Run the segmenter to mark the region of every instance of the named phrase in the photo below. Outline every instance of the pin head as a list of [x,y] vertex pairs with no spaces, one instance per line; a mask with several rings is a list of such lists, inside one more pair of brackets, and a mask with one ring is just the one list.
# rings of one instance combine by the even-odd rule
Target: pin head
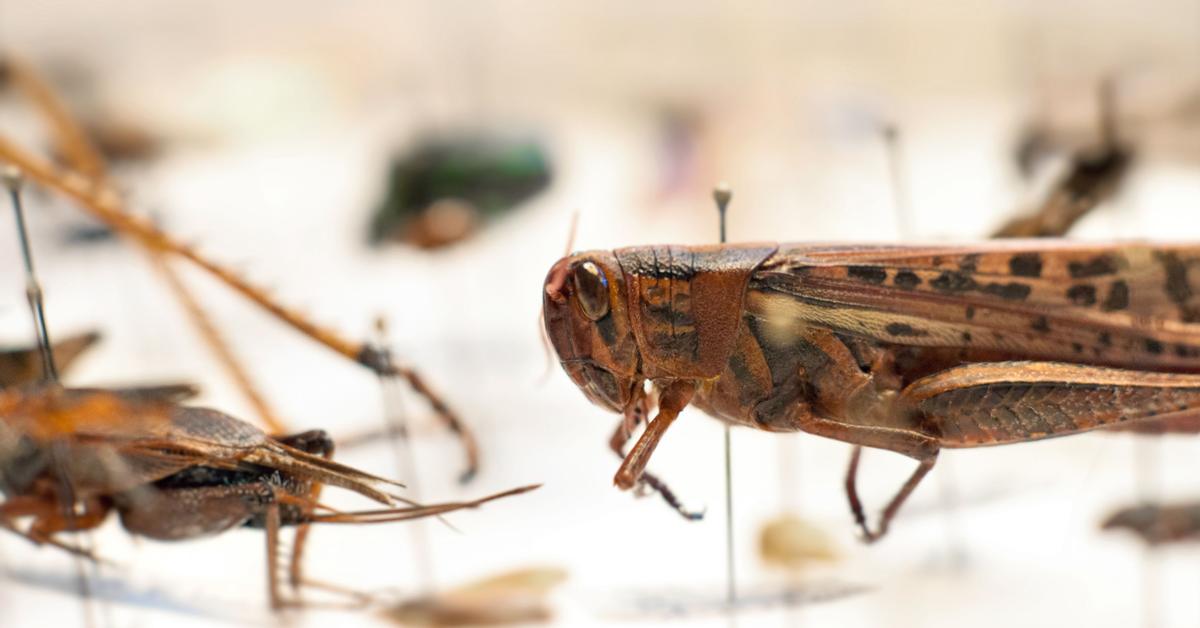
[[727,182],[722,181],[713,189],[713,197],[720,211],[724,212],[732,197],[732,190]]
[[4,165],[0,167],[0,179],[8,189],[14,192],[19,191],[22,185],[24,179],[20,169],[12,165]]

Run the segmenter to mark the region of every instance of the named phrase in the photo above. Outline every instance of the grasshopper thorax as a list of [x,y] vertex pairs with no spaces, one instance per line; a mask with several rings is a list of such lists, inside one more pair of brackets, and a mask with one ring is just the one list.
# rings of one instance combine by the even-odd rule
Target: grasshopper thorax
[[735,245],[731,246],[650,246],[573,254],[556,262],[547,277],[543,296],[545,329],[565,371],[594,403],[621,412],[634,396],[634,388],[645,380],[709,379],[720,375],[732,354],[740,324],[746,286],[753,271],[775,250],[775,246]]

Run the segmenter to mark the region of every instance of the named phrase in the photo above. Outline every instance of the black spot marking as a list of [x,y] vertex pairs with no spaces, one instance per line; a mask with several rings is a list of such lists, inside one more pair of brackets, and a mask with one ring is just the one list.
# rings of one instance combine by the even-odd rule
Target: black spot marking
[[911,271],[905,270],[901,270],[894,276],[893,283],[898,287],[908,290],[916,288],[921,282],[921,278]]
[[970,343],[972,340],[972,336],[970,332],[964,331],[961,335],[962,339],[964,343]]
[[963,256],[960,260],[958,265],[961,271],[965,273],[973,273],[977,272],[980,255],[979,253],[972,253]]
[[881,284],[886,280],[887,274],[885,269],[867,266],[848,266],[847,273],[850,277],[875,284]]
[[1161,354],[1164,349],[1163,343],[1153,339],[1147,338],[1145,341],[1145,347],[1147,351],[1153,354]]
[[1082,353],[1084,348],[1082,344],[1076,342],[1072,342],[1072,347],[1075,353]]
[[1098,337],[1100,344],[1107,347],[1112,346],[1111,336],[1109,332],[1101,332]]
[[1041,333],[1045,333],[1050,331],[1050,329],[1047,318],[1044,316],[1040,316],[1034,320],[1031,326],[1034,330]]
[[968,321],[974,319],[975,313],[975,308],[972,306],[967,306],[965,312],[965,316]]
[[1096,300],[1096,290],[1094,286],[1086,284],[1078,284],[1070,287],[1065,295],[1076,305],[1085,306],[1090,306],[1095,304]]
[[889,334],[894,336],[909,337],[923,336],[928,335],[926,331],[915,328],[910,325],[902,323],[890,323],[885,327],[885,331]]
[[1179,357],[1183,358],[1188,357],[1189,353],[1188,347],[1184,345],[1175,345],[1174,350],[1175,354]]
[[1034,252],[1014,255],[1009,262],[1010,273],[1015,276],[1030,277],[1040,277],[1041,275],[1043,264],[1040,254]]
[[968,274],[952,271],[944,271],[929,284],[936,290],[947,293],[959,293],[975,289],[978,283]]
[[1005,284],[995,283],[987,284],[982,287],[981,291],[988,294],[994,295],[1007,300],[1023,300],[1027,298],[1031,291],[1031,287],[1026,284],[1012,282]]
[[1191,298],[1192,292],[1187,280],[1187,267],[1175,253],[1161,253],[1156,256],[1164,267],[1166,275],[1165,291],[1173,302],[1177,304],[1184,304]]
[[1174,253],[1158,253],[1157,258],[1163,266],[1166,274],[1164,289],[1171,301],[1177,305],[1181,313],[1181,319],[1186,322],[1200,322],[1200,310],[1188,303],[1194,294],[1187,279],[1188,265]]
[[1119,280],[1112,283],[1108,296],[1101,305],[1101,309],[1105,311],[1116,311],[1126,309],[1129,304],[1129,292],[1127,284],[1123,280]]
[[1116,262],[1111,256],[1105,255],[1101,255],[1084,262],[1071,262],[1067,265],[1070,276],[1077,279],[1115,274],[1118,270]]

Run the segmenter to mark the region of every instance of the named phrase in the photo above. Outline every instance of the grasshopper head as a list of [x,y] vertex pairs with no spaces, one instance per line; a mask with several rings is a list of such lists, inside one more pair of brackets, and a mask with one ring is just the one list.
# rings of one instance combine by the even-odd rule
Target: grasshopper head
[[612,252],[594,251],[569,256],[559,260],[552,268],[546,278],[543,295],[543,313],[545,330],[565,371],[593,403],[617,412],[623,411],[633,396],[635,387],[641,382],[638,351],[625,300],[625,276]]

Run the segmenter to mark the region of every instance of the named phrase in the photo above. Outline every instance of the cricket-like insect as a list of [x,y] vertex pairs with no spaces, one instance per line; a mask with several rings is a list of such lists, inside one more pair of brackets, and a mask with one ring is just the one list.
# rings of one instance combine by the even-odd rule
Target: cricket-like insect
[[[93,529],[115,512],[129,532],[158,540],[177,541],[217,534],[242,525],[266,530],[268,588],[273,609],[288,604],[279,590],[278,538],[282,526],[299,526],[289,565],[290,584],[296,592],[308,583],[300,570],[308,526],[315,523],[355,524],[393,522],[443,514],[532,490],[531,485],[466,502],[398,507],[407,501],[393,493],[399,484],[332,461],[333,443],[321,429],[285,437],[269,437],[256,427],[214,410],[180,405],[165,392],[68,389],[52,383],[6,388],[0,392],[0,494],[0,525],[30,540],[92,557],[89,552],[56,539],[58,533]],[[322,484],[348,489],[385,505],[384,509],[354,512],[335,511],[316,501]]]
[[285,427],[254,387],[249,376],[169,262],[173,259],[187,260],[284,323],[337,353],[364,366],[383,378],[397,378],[406,382],[413,391],[427,400],[435,415],[456,435],[465,450],[466,466],[460,477],[465,482],[475,475],[478,467],[478,446],[470,430],[415,369],[397,363],[389,351],[371,344],[350,340],[331,330],[319,327],[304,316],[279,304],[234,272],[202,255],[192,247],[182,243],[143,217],[130,213],[108,174],[105,159],[81,125],[34,69],[14,58],[0,57],[0,75],[26,96],[45,119],[64,163],[56,163],[33,154],[0,135],[0,164],[9,163],[30,179],[72,200],[88,213],[121,235],[130,239],[146,252],[186,310],[203,337],[266,426],[276,433],[284,431]]
[[[29,347],[18,347],[0,348],[0,389],[36,382],[42,378],[44,370],[41,348],[37,346]],[[100,340],[99,332],[91,331],[65,338],[56,342],[52,348],[55,363],[60,368],[66,370],[80,356]]]
[[[297,526],[289,570],[293,590],[310,583],[302,576],[302,555],[311,523],[383,523],[444,514],[536,488],[530,485],[473,501],[426,506],[410,502],[390,492],[401,485],[332,461],[333,442],[321,429],[289,436],[271,437],[256,427],[214,410],[179,405],[178,400],[194,393],[187,385],[121,390],[63,388],[59,382],[55,348],[47,330],[41,289],[36,278],[20,200],[19,177],[5,172],[13,204],[26,274],[26,289],[39,342],[40,382],[19,383],[29,372],[19,372],[0,389],[0,521],[0,526],[37,543],[45,543],[94,559],[90,551],[58,540],[57,533],[89,530],[103,523],[111,512],[118,513],[125,528],[134,534],[162,540],[183,540],[220,533],[238,526],[259,527],[266,531],[269,594],[273,609],[286,604],[279,590],[278,540],[281,526]],[[323,484],[348,489],[388,506],[378,511],[336,512],[318,501]],[[91,342],[85,337],[74,344]]]
[[[1200,417],[1200,281],[1192,269],[1200,263],[1200,245],[1085,244],[1056,240],[1011,240],[967,245],[748,244],[715,246],[647,246],[573,254],[558,261],[547,275],[543,292],[544,327],[565,371],[592,402],[624,415],[609,445],[624,459],[613,481],[622,490],[645,484],[691,519],[671,492],[645,469],[654,448],[681,411],[690,404],[727,423],[778,432],[802,431],[855,444],[845,483],[851,510],[867,541],[880,539],[903,503],[935,463],[939,450],[1016,443],[1105,427],[1150,432],[1189,431]],[[1004,226],[996,236],[1060,235],[1111,193],[1124,166],[1096,170],[1076,166],[1032,217]],[[869,528],[855,485],[862,446],[896,451],[920,463],[885,508],[876,529]],[[658,411],[628,455],[623,446],[656,404]],[[1104,128],[1107,146],[1119,146],[1109,118]]]

